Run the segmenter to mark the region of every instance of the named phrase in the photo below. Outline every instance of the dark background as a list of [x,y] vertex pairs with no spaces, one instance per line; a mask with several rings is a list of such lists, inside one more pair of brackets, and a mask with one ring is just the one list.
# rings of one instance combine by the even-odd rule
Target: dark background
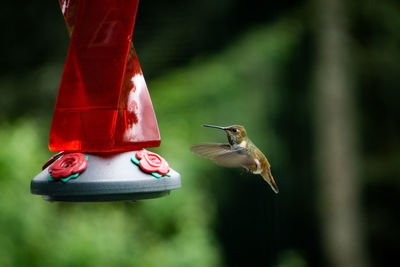
[[[392,262],[400,247],[399,215],[400,193],[399,89],[400,65],[400,3],[394,0],[374,1],[313,0],[307,1],[256,1],[218,0],[168,1],[140,1],[133,40],[152,99],[163,138],[161,147],[154,150],[163,155],[182,176],[183,187],[165,198],[131,203],[110,203],[82,204],[48,203],[29,193],[30,180],[50,156],[47,145],[52,114],[68,46],[69,39],[57,1],[24,2],[8,1],[2,5],[0,18],[3,29],[0,53],[0,143],[0,266],[97,266],[101,265],[116,266],[250,266],[261,264],[267,266],[386,266]],[[237,169],[225,169],[190,153],[189,145],[202,142],[225,142],[224,133],[199,126],[205,123],[221,125],[243,124],[254,142],[268,157],[281,192],[276,196],[259,177],[242,173]],[[335,155],[335,147],[351,147],[348,153]],[[352,218],[342,223],[335,207]],[[339,134],[328,139],[326,131],[334,133],[337,125]],[[340,251],[349,244],[349,254]],[[325,114],[334,114],[325,120],[320,118]],[[329,236],[339,237],[336,243]]]

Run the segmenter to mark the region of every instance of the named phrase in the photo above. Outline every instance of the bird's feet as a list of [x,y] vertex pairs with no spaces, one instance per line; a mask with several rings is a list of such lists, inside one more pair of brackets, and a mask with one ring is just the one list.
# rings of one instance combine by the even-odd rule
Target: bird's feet
[[241,171],[240,175],[246,176],[252,173],[251,172],[250,170],[246,168],[242,168]]

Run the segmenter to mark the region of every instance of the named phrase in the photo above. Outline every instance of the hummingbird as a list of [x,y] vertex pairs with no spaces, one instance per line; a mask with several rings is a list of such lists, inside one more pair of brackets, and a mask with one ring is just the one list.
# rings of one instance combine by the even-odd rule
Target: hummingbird
[[245,128],[240,125],[234,125],[225,127],[210,125],[202,125],[205,127],[217,128],[225,131],[228,139],[228,144],[220,143],[204,143],[191,146],[190,150],[194,153],[206,158],[213,160],[216,164],[227,167],[242,167],[249,172],[255,174],[259,174],[271,187],[274,192],[278,194],[279,190],[271,172],[271,167],[266,157],[253,143],[248,137]]

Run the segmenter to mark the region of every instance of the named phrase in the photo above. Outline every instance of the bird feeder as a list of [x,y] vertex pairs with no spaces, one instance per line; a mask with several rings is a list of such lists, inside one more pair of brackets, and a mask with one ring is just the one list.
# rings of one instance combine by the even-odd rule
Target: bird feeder
[[145,149],[160,146],[160,136],[156,118],[152,104],[137,56],[131,40],[139,0],[59,0],[61,8],[71,40],[57,99],[50,132],[49,147],[51,151],[62,151],[55,155],[43,166],[43,170],[31,182],[31,193],[41,195],[48,201],[101,201],[132,200],[159,197],[166,195],[172,190],[180,187],[180,175],[169,167],[164,158]]

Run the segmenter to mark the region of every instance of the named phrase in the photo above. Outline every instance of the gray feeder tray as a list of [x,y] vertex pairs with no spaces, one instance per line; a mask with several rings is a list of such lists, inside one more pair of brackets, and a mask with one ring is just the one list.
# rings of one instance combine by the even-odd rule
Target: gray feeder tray
[[81,173],[76,179],[71,179],[66,183],[59,181],[49,181],[49,177],[48,168],[45,169],[34,178],[31,182],[31,194],[42,195],[45,200],[52,201],[83,202],[116,201],[135,200],[162,197],[168,195],[170,191],[181,187],[181,183],[180,174],[171,169],[170,171],[171,177],[165,176],[156,179],[153,175],[144,172],[135,164],[130,160],[136,151],[130,151],[119,153],[107,153],[97,154],[85,153],[88,157],[88,164],[86,170]]

